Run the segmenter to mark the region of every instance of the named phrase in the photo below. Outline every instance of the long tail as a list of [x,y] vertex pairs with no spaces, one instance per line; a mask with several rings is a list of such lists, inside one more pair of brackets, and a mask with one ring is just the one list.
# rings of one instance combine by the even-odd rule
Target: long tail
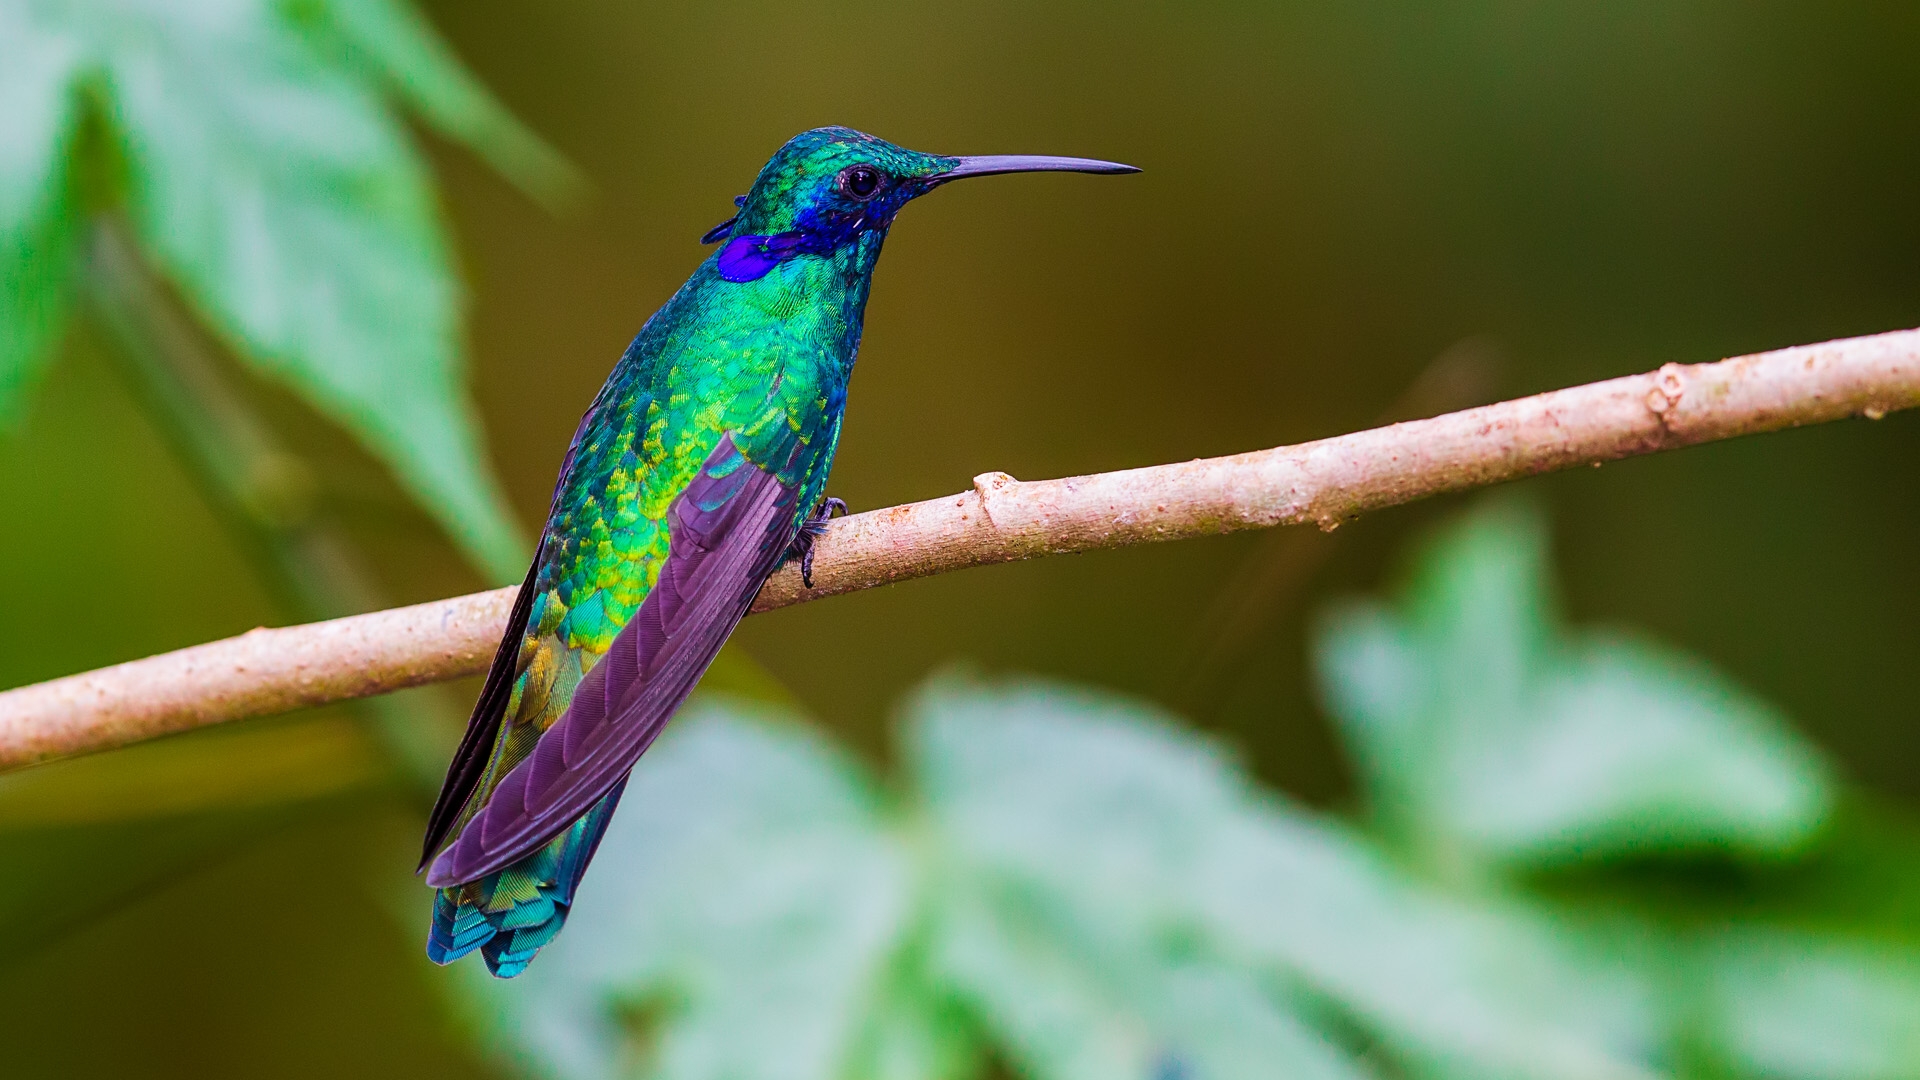
[[427,950],[430,960],[445,965],[478,948],[494,976],[509,978],[524,970],[536,953],[559,933],[571,907],[575,889],[597,848],[625,786],[624,778],[568,829],[541,848],[503,870],[466,884],[437,890]]

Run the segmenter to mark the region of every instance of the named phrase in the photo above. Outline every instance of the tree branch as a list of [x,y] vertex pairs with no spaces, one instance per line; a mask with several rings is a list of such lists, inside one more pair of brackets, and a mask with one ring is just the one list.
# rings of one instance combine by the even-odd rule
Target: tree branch
[[[1750,355],[1711,364],[1683,365],[1289,447],[1083,477],[1023,483],[1003,473],[983,473],[965,493],[841,518],[819,540],[811,591],[791,564],[772,577],[753,605],[755,612],[977,565],[1287,524],[1314,523],[1327,530],[1365,511],[1516,478],[1748,434],[1860,416],[1874,418],[1920,404],[1920,329]],[[355,698],[482,672],[492,656],[513,598],[512,588],[285,629],[258,629],[237,637],[0,694],[0,769],[117,746],[219,722]]]

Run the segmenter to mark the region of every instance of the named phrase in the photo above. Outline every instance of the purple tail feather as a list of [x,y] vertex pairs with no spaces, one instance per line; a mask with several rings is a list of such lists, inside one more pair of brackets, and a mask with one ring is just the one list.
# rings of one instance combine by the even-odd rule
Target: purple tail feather
[[573,902],[574,892],[603,836],[627,781],[622,780],[566,831],[518,862],[474,882],[437,890],[427,948],[429,959],[438,964],[448,964],[478,948],[493,975],[506,979],[523,971],[537,952],[560,932]]

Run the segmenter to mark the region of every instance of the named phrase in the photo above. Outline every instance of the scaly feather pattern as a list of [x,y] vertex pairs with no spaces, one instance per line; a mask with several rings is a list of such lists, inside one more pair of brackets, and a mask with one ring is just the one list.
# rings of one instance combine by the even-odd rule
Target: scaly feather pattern
[[915,153],[849,129],[825,127],[788,142],[763,169],[733,219],[708,235],[724,244],[640,330],[582,420],[566,456],[533,564],[428,827],[421,864],[437,891],[427,951],[442,964],[477,949],[498,976],[516,975],[559,930],[634,765],[700,678],[822,498],[838,438],[873,269],[894,214],[909,200],[957,176],[1028,170],[1129,171],[1126,167],[1072,159],[951,158]]

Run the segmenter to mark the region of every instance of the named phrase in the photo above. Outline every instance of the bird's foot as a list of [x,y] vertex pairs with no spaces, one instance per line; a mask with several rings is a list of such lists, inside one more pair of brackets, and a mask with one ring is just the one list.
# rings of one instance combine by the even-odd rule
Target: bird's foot
[[814,514],[804,521],[787,554],[787,559],[800,558],[803,584],[808,589],[813,588],[811,573],[816,539],[825,532],[828,523],[833,516],[847,514],[847,504],[839,498],[829,497],[821,502]]

